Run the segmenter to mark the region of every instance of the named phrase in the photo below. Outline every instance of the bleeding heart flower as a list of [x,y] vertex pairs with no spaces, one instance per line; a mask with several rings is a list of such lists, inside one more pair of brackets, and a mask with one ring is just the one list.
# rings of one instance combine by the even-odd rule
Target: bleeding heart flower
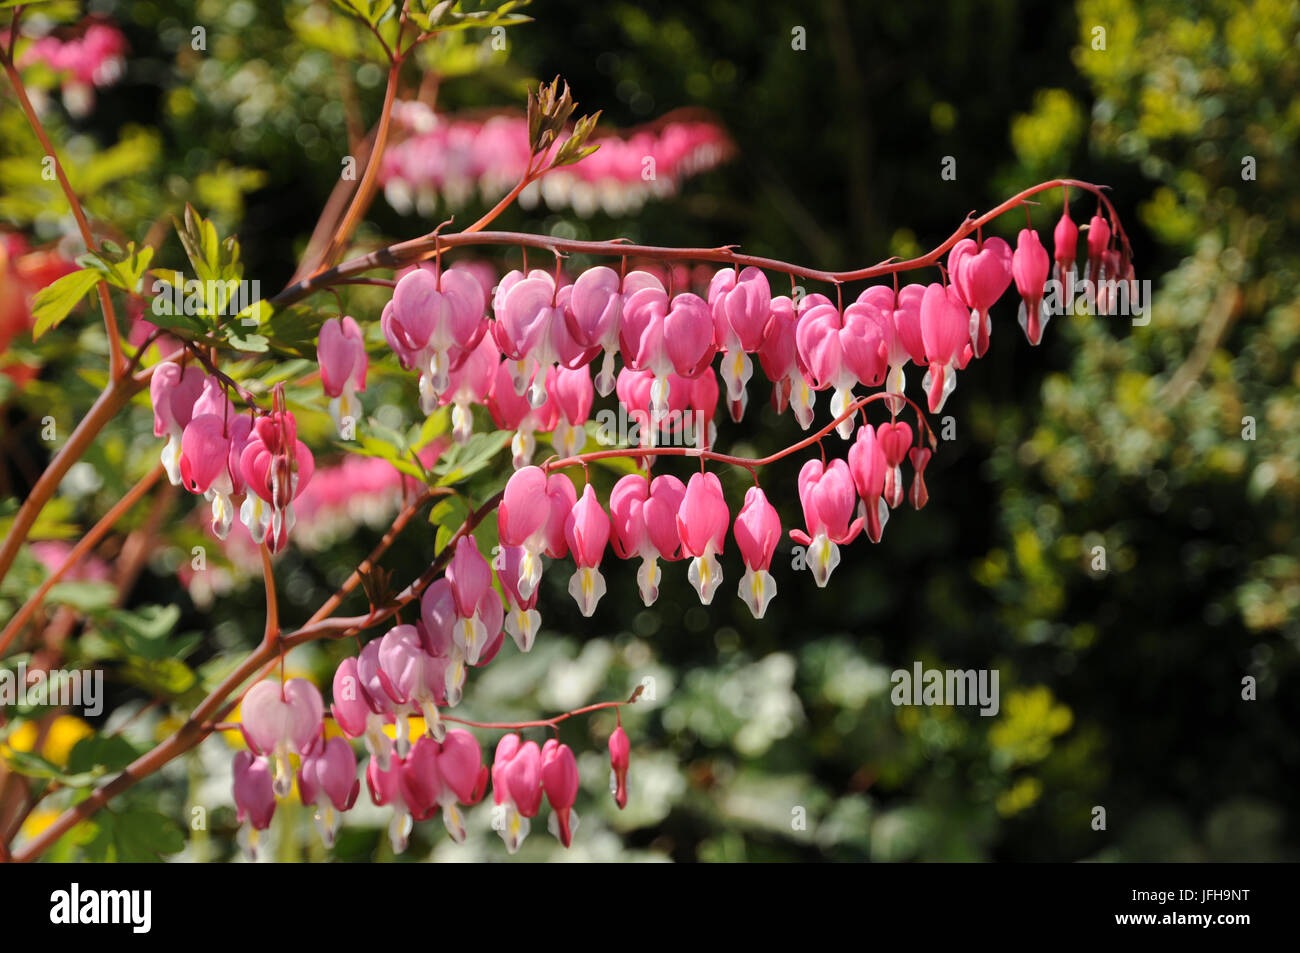
[[494,822],[501,835],[509,853],[515,853],[530,831],[530,819],[538,813],[543,795],[540,750],[535,742],[522,742],[517,734],[507,734],[499,741],[491,772],[494,800],[501,814],[499,825]]
[[595,390],[602,396],[608,396],[615,387],[614,355],[618,348],[620,327],[624,298],[620,276],[611,268],[600,266],[585,270],[574,283],[565,317],[569,332],[578,346],[585,348],[600,348],[604,353],[600,370],[595,381]]
[[527,466],[517,470],[507,482],[498,511],[498,525],[500,544],[504,547],[521,546],[525,552],[519,563],[517,589],[522,597],[529,598],[534,594],[542,573],[541,555],[545,553],[553,558],[563,558],[569,551],[564,529],[567,519],[577,501],[577,494],[571,480],[562,473],[548,475],[538,467]]
[[[511,443],[514,464],[517,469],[528,464],[536,449],[535,433],[552,431],[558,423],[558,409],[548,392],[542,406],[534,407],[516,391],[513,379],[515,361],[503,360],[496,370],[491,391],[488,396],[488,408],[499,429],[516,431]],[[528,382],[535,380],[536,362],[531,362]],[[524,389],[528,389],[526,381]]]
[[985,239],[981,245],[968,238],[958,242],[949,253],[949,271],[953,284],[966,307],[970,310],[970,336],[974,357],[981,357],[987,352],[991,328],[990,309],[1011,283],[1012,252],[1010,246],[999,237]]
[[714,275],[708,289],[708,303],[711,307],[715,330],[714,345],[724,352],[722,371],[729,402],[740,402],[754,367],[748,355],[759,350],[764,342],[772,316],[772,296],[766,275],[759,268],[747,267],[742,270],[723,268]]
[[812,424],[815,395],[797,359],[796,329],[798,324],[793,303],[789,297],[779,296],[771,301],[772,316],[768,332],[758,353],[764,372],[773,385],[773,407],[779,413],[783,413],[787,405],[792,407],[798,424],[805,430]]
[[776,593],[776,583],[769,571],[772,558],[781,535],[781,528],[778,514],[759,487],[755,486],[747,491],[745,502],[736,518],[733,531],[747,570],[739,584],[738,593],[756,619],[763,618],[768,604]]
[[637,474],[629,474],[618,481],[611,492],[610,505],[614,550],[619,557],[625,559],[638,557],[642,560],[636,576],[644,605],[650,606],[658,599],[660,572],[657,562],[660,557],[670,561],[680,558],[681,541],[677,527],[677,516],[686,492],[685,484],[672,475],[661,475],[652,480]]
[[625,298],[620,336],[621,351],[625,364],[633,370],[648,370],[655,376],[651,392],[651,408],[656,415],[668,413],[669,375],[673,372],[684,378],[694,378],[710,363],[715,352],[712,318],[705,300],[689,293],[677,295],[671,302],[662,287],[645,287]]
[[[1066,274],[1074,271],[1077,254],[1078,229],[1066,209],[1055,227],[1053,235],[1055,264],[1053,277],[1059,281],[1066,281]],[[1066,282],[1073,284],[1071,280]]]
[[799,494],[808,531],[790,530],[790,537],[807,548],[807,562],[819,587],[824,587],[840,558],[838,544],[851,542],[862,529],[863,518],[853,518],[856,501],[853,480],[846,462],[837,458],[827,465],[818,459],[811,459],[802,467],[798,480]]
[[274,762],[274,787],[276,795],[287,796],[292,789],[293,775],[289,760],[290,753],[305,756],[312,751],[323,732],[323,703],[319,691],[313,684],[302,678],[293,678],[282,684],[265,680],[252,686],[244,697],[240,707],[242,732],[251,750],[257,754],[270,756]]
[[339,820],[338,812],[344,812],[352,808],[360,789],[360,783],[357,777],[357,761],[350,745],[344,738],[333,737],[302,759],[298,774],[300,799],[305,806],[314,807],[314,819],[326,847],[333,847]]
[[929,410],[933,413],[939,412],[956,385],[956,370],[965,367],[973,352],[965,306],[954,287],[933,283],[926,287],[920,306],[920,323],[928,369],[922,383],[927,393]]
[[551,820],[552,833],[567,849],[571,844],[572,836],[578,825],[578,815],[572,809],[579,787],[579,778],[576,760],[571,749],[554,739],[549,739],[542,748],[541,772],[543,789],[553,812]]
[[255,860],[257,855],[258,832],[269,827],[276,807],[276,798],[273,784],[271,767],[266,757],[258,757],[247,751],[236,752],[233,763],[233,796],[237,811],[237,820],[242,826],[239,835],[239,841],[249,858]]
[[557,422],[552,433],[552,446],[562,456],[572,456],[582,451],[587,439],[585,424],[589,417],[595,394],[589,370],[586,366],[574,369],[559,367],[548,379],[547,387],[551,398],[558,410]]
[[355,425],[360,416],[361,407],[355,396],[356,392],[365,390],[368,361],[363,334],[357,322],[350,316],[328,319],[321,328],[317,352],[323,389],[330,399],[329,411],[341,436],[347,439],[355,432]]
[[715,473],[695,473],[690,478],[676,519],[678,533],[685,554],[693,557],[687,577],[700,596],[702,604],[709,605],[723,578],[718,557],[723,551],[730,516],[720,482]]
[[194,364],[184,368],[172,362],[163,362],[154,369],[150,382],[150,393],[154,414],[154,436],[168,438],[160,457],[172,486],[181,484],[179,465],[183,429],[192,420],[193,408],[204,387],[205,375],[200,367]]
[[607,588],[599,567],[610,533],[610,519],[600,505],[592,486],[588,484],[564,523],[566,540],[577,566],[568,586],[584,617],[590,617]]

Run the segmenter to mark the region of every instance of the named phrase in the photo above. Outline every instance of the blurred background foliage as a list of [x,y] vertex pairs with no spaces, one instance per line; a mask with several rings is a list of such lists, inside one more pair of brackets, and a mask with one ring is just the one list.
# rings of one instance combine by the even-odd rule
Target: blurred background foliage
[[[965,216],[1041,179],[1064,174],[1110,185],[1155,296],[1149,323],[1081,316],[1056,319],[1036,351],[1015,328],[1010,296],[995,311],[994,345],[944,408],[956,425],[929,468],[930,506],[897,512],[880,545],[854,544],[824,592],[792,568],[788,539],[774,563],[780,592],[761,624],[727,590],[703,609],[675,566],[653,611],[640,608],[632,568],[610,564],[609,592],[592,621],[577,615],[558,565],[543,578],[543,633],[528,657],[508,645],[490,667],[472,672],[461,716],[491,720],[531,718],[654,686],[624,719],[633,743],[629,809],[618,813],[606,792],[608,715],[571,720],[560,734],[580,755],[582,828],[568,853],[536,826],[521,859],[819,860],[1283,860],[1297,857],[1298,706],[1293,691],[1300,634],[1300,176],[1300,4],[1290,0],[1081,0],[1073,5],[957,0],[938,13],[927,5],[705,1],[689,4],[576,3],[536,2],[500,51],[479,34],[461,33],[421,54],[441,111],[521,106],[527,81],[562,74],[582,106],[623,128],[684,105],[708,108],[736,139],[738,157],[629,219],[512,208],[499,227],[687,246],[739,243],[746,251],[837,270],[937,245]],[[168,220],[190,202],[240,240],[247,273],[272,291],[289,279],[348,149],[349,127],[373,123],[384,88],[377,46],[316,3],[102,1],[88,7],[121,25],[132,48],[125,75],[82,121],[50,107],[45,118],[91,215],[137,241],[153,234],[164,263],[184,262]],[[84,581],[61,596],[91,620],[69,625],[63,664],[117,657],[109,717],[91,724],[37,710],[5,726],[7,756],[36,755],[58,772],[113,770],[160,736],[261,634],[261,581],[213,553],[209,571],[226,574],[216,600],[176,580],[204,535],[188,499],[164,491],[124,529],[155,523],[156,549],[123,608],[110,611],[116,591]],[[228,762],[236,741],[217,737],[60,842],[57,857],[235,856]],[[47,452],[36,434],[43,416],[74,423],[102,378],[104,338],[90,319],[72,320],[37,346],[15,338],[11,355],[39,357],[40,377],[6,399],[5,493],[20,498]],[[74,537],[151,465],[158,448],[140,400],[69,478],[37,535]],[[39,176],[39,149],[9,97],[0,113],[0,220],[46,242],[73,231],[60,194]],[[304,620],[383,532],[359,519],[280,559],[285,622]],[[927,666],[1000,670],[1000,712],[891,705],[890,671]],[[760,381],[743,424],[720,420],[719,446],[764,453],[798,439],[792,419],[771,413]],[[404,859],[505,859],[482,806],[462,847],[424,823]],[[333,856],[390,860],[382,810],[361,806],[350,817]],[[412,378],[379,374],[365,400],[395,430],[419,424]],[[326,858],[302,808],[283,804],[272,830],[275,857]],[[379,199],[355,244],[363,249],[423,232],[437,222],[398,215]],[[403,581],[428,565],[435,531],[413,528],[384,560]],[[788,527],[801,522],[793,488],[800,458],[776,465],[763,481]],[[291,400],[320,459],[330,459],[324,403],[306,387]],[[289,666],[323,684],[349,646],[324,644],[294,653]],[[376,342],[382,295],[351,288],[343,298]],[[7,606],[44,571],[29,555],[0,593]],[[506,474],[501,457],[471,485],[482,496]],[[1054,194],[1031,214],[1045,231],[1061,212]],[[67,792],[45,800],[24,828],[37,831]],[[735,512],[748,477],[722,473]],[[1024,222],[1017,211],[991,229],[1011,239]],[[209,814],[207,829],[180,834],[197,806]],[[191,49],[193,25],[206,26],[206,51]],[[956,181],[939,177],[944,156],[956,158]],[[1257,681],[1257,700],[1242,700],[1244,678]],[[603,498],[616,474],[595,474]],[[1093,210],[1076,196],[1076,222]]]

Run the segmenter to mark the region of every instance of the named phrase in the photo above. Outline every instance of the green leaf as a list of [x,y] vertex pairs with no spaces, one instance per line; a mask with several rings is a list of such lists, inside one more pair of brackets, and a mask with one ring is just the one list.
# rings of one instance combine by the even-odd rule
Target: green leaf
[[226,327],[226,337],[230,344],[238,350],[246,352],[261,353],[268,351],[269,345],[268,339],[261,334],[245,332],[240,326],[238,321]]
[[153,257],[154,249],[148,246],[138,250],[134,242],[130,242],[125,252],[105,241],[104,248],[107,252],[111,246],[113,250],[108,256],[94,252],[87,252],[78,258],[78,263],[98,271],[104,276],[107,281],[131,294],[141,294],[141,279]]
[[432,510],[430,516],[430,522],[438,526],[435,536],[435,550],[441,551],[464,522],[468,514],[468,506],[462,497],[449,497],[439,502]]
[[127,660],[121,672],[125,679],[153,694],[168,696],[181,695],[197,684],[198,679],[192,669],[181,660],[174,658],[154,660],[139,658],[134,658]]
[[211,221],[201,216],[187,203],[183,222],[172,219],[179,238],[199,280],[206,285],[210,281],[239,280],[242,276],[242,267],[239,262],[240,252],[234,236],[221,240],[215,226]]
[[137,749],[121,735],[87,736],[76,743],[70,753],[67,768],[71,774],[89,773],[99,769],[99,773],[118,772],[125,768],[140,755]]
[[40,756],[30,752],[11,751],[6,752],[5,760],[10,769],[19,774],[35,779],[56,781],[68,787],[86,787],[91,785],[101,776],[102,772],[69,773]]
[[67,605],[83,612],[92,612],[110,607],[117,598],[117,589],[113,584],[105,582],[77,581],[75,582],[61,582],[52,586],[46,596],[46,602]]
[[34,319],[33,339],[39,339],[44,333],[60,324],[77,304],[98,284],[102,277],[101,273],[94,269],[82,269],[64,276],[36,293],[32,302],[32,311]]
[[509,444],[514,434],[508,431],[495,431],[488,433],[474,434],[464,446],[455,446],[439,460],[433,469],[434,474],[440,476],[437,485],[446,486],[466,479],[484,468],[500,450]]

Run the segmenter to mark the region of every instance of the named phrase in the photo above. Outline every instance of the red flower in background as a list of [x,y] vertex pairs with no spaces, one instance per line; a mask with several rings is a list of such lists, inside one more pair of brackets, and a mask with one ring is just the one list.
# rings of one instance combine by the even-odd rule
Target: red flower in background
[[0,233],[0,370],[22,386],[34,377],[39,368],[4,357],[13,339],[30,332],[34,323],[30,301],[36,292],[76,269],[77,265],[51,249],[31,249],[26,239],[18,233]]

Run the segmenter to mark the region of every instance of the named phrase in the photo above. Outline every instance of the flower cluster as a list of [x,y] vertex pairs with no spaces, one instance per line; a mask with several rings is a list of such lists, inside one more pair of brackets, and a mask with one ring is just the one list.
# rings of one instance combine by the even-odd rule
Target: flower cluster
[[[463,645],[455,649],[447,634],[451,615],[438,615],[449,607],[426,608],[418,625],[398,625],[339,666],[334,676],[332,717],[341,734],[326,734],[324,702],[317,687],[302,678],[255,683],[242,700],[240,729],[249,748],[234,755],[233,791],[244,849],[255,857],[259,832],[270,826],[278,800],[291,796],[295,775],[292,758],[299,760],[296,775],[300,803],[311,808],[325,845],[333,845],[341,814],[353,808],[359,794],[358,763],[351,741],[363,737],[368,757],[362,773],[374,805],[392,807],[389,835],[395,853],[404,851],[415,821],[427,820],[440,811],[449,836],[461,843],[467,834],[463,809],[481,801],[490,778],[496,807],[493,822],[511,854],[518,850],[545,798],[551,807],[550,831],[567,848],[579,823],[574,806],[579,786],[577,762],[572,749],[552,738],[540,747],[512,732],[500,739],[490,773],[475,735],[465,729],[447,729],[437,713],[437,706],[454,704],[459,691],[453,667],[463,676]],[[621,726],[610,737],[611,787],[618,808],[625,807],[629,743]],[[410,739],[409,717],[423,717],[423,730]],[[478,664],[486,663],[495,652],[495,646]]]
[[310,450],[297,437],[297,422],[284,405],[282,384],[275,389],[275,408],[271,413],[246,416],[235,411],[226,393],[226,383],[197,366],[165,362],[155,367],[150,384],[155,436],[168,438],[160,456],[170,482],[212,501],[212,531],[225,540],[233,523],[236,499],[242,497],[239,516],[255,543],[265,542],[273,553],[283,548],[296,520],[293,503],[310,481],[315,464]]
[[125,65],[126,40],[122,33],[110,25],[92,21],[78,36],[68,39],[47,35],[34,40],[19,58],[19,67],[41,64],[55,74],[61,82],[62,101],[69,114],[79,118],[88,115],[95,103],[94,89],[112,85],[121,76]]
[[[462,207],[476,194],[493,201],[520,181],[530,166],[528,122],[524,116],[497,115],[481,119],[440,116],[422,102],[406,101],[394,104],[393,123],[398,140],[385,151],[379,173],[388,203],[403,214],[413,208],[423,215],[433,214],[439,197],[450,207]],[[522,205],[534,205],[540,196],[551,208],[569,207],[585,218],[600,209],[613,216],[636,211],[650,198],[671,195],[685,178],[717,166],[732,154],[731,141],[716,123],[698,118],[666,119],[650,128],[625,134],[597,135],[588,140],[601,148],[577,163],[551,171],[519,196]]]

